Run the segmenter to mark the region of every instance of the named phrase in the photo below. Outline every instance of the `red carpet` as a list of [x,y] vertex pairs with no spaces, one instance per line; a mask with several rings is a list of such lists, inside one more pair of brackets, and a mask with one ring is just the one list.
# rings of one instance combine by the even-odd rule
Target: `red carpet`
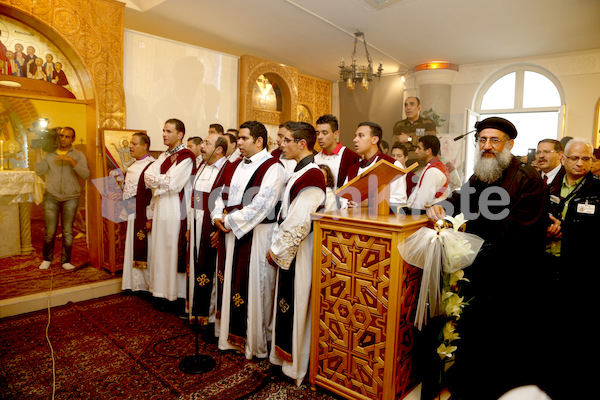
[[[308,399],[335,400],[340,398],[325,391],[312,392],[307,382],[298,388],[289,380],[276,373],[267,360],[246,360],[244,356],[235,352],[219,352],[214,344],[204,344],[200,338],[200,353],[212,356],[216,362],[215,370],[199,375],[183,374],[178,368],[180,361],[186,356],[195,354],[194,335],[186,322],[173,315],[156,310],[150,303],[135,295],[121,294],[52,308],[49,335],[54,352],[56,373],[56,399],[96,399],[111,400],[132,399],[229,400],[240,399],[255,400],[278,399],[301,400]],[[53,383],[51,352],[45,336],[48,314],[45,310],[0,320],[0,399],[51,399]]]
[[72,264],[79,268],[72,271],[67,271],[62,268],[60,262],[60,255],[62,243],[62,238],[57,238],[55,242],[54,260],[51,266],[52,274],[52,283],[50,278],[51,274],[50,270],[39,270],[38,267],[43,260],[42,251],[44,224],[39,207],[33,206],[32,211],[31,227],[32,243],[35,250],[30,256],[17,256],[0,259],[0,300],[20,296],[48,291],[51,284],[53,289],[65,288],[114,278],[111,274],[103,270],[97,270],[89,265],[89,254],[85,236],[74,240],[72,256]]
[[[205,351],[215,357],[218,368],[202,375],[187,375],[179,371],[178,364],[183,357],[194,354],[194,337],[185,322],[175,316],[157,311],[147,302],[136,296],[122,294],[53,308],[49,333],[56,361],[56,399],[165,399],[190,398],[197,392],[202,399],[235,399],[251,392],[259,387],[268,374],[270,365],[266,362],[250,362],[235,353],[219,353],[213,345],[207,345]],[[48,399],[52,392],[52,361],[45,335],[47,312],[39,312],[0,320],[0,354],[2,399]]]

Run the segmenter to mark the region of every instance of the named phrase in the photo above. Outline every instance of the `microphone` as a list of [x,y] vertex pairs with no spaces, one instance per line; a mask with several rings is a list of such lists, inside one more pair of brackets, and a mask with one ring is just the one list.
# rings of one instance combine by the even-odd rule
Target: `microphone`
[[[225,142],[225,139],[221,136],[219,137],[218,137],[215,143],[215,149],[224,145],[226,147],[227,147],[227,143],[223,143]],[[226,153],[226,149],[225,148],[224,153]]]
[[466,133],[462,134],[458,136],[453,139],[455,141],[457,141],[470,134],[471,133],[476,132],[477,129],[473,129],[475,130],[472,130]]

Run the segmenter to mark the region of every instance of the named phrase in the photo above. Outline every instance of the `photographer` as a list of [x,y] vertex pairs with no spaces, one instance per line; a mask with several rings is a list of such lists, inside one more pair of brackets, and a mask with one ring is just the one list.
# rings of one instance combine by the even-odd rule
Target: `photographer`
[[70,263],[73,243],[73,222],[78,208],[81,189],[78,179],[88,179],[90,174],[85,156],[82,152],[75,149],[72,145],[75,139],[75,129],[65,126],[58,135],[58,148],[41,159],[41,149],[38,149],[38,159],[42,160],[35,165],[36,174],[40,176],[46,175],[46,189],[43,201],[45,228],[43,247],[43,261],[40,265],[39,269],[49,269],[52,259],[59,216],[61,219],[61,223],[63,240],[61,262],[62,266],[65,270],[71,270],[76,267]]

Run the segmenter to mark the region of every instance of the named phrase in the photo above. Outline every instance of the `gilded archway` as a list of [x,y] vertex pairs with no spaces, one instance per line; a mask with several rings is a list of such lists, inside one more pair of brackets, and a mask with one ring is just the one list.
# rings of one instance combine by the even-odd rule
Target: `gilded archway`
[[[239,115],[240,122],[251,120],[255,120],[267,124],[278,125],[295,117],[298,94],[297,86],[298,76],[298,71],[294,68],[249,56],[242,56],[240,63],[240,111]],[[263,75],[268,78],[271,83],[278,86],[282,97],[282,107],[281,111],[269,110],[253,107],[252,100],[252,94],[257,80]]]
[[[246,55],[240,58],[240,94],[239,121],[256,120],[266,124],[278,125],[289,120],[299,120],[300,110],[309,110],[313,125],[319,116],[331,112],[331,82],[299,73],[297,69],[292,67]],[[282,100],[282,111],[263,110],[252,106],[252,94],[257,80],[262,75],[266,76],[272,84],[276,84],[281,92]],[[306,111],[301,115],[306,116]]]

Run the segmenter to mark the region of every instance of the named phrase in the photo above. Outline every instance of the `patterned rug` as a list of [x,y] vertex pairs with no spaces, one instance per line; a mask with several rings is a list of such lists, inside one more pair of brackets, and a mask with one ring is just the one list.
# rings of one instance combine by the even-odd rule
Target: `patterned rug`
[[60,264],[60,255],[62,243],[62,238],[56,238],[55,245],[54,260],[49,270],[39,270],[39,265],[43,261],[42,249],[44,222],[41,216],[34,206],[32,210],[31,229],[34,252],[27,256],[16,256],[0,259],[0,299],[11,298],[48,291],[51,285],[54,290],[115,278],[110,273],[104,270],[97,270],[89,265],[89,254],[85,236],[75,239],[72,254],[72,262],[77,268],[72,271],[65,271]]
[[[201,343],[201,353],[212,355],[218,364],[214,370],[201,375],[182,374],[178,367],[182,358],[194,354],[194,336],[186,322],[173,315],[158,311],[148,302],[134,295],[120,294],[78,303],[72,303],[52,309],[49,336],[54,352],[56,376],[56,399],[236,399],[255,393],[270,374],[270,364],[266,361],[247,361],[242,355],[218,351],[214,345]],[[53,379],[51,353],[44,334],[48,319],[47,310],[0,320],[0,399],[47,399],[52,395]]]

